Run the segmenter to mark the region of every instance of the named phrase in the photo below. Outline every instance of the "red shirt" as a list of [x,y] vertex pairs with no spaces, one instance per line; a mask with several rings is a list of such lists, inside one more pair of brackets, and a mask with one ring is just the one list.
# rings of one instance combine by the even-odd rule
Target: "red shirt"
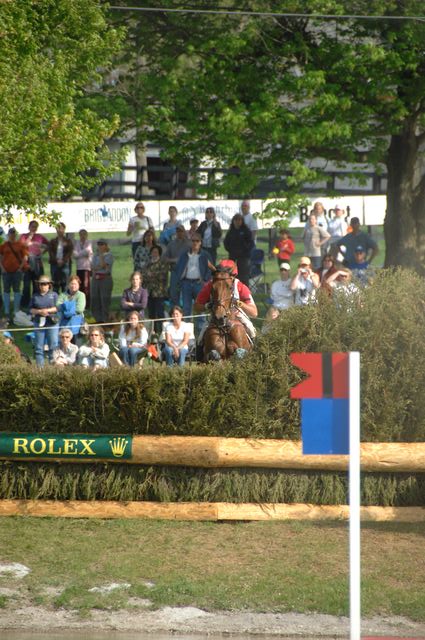
[[295,246],[293,241],[289,237],[285,240],[280,240],[276,243],[276,247],[279,249],[278,258],[281,261],[290,261],[291,257],[295,250]]
[[[239,298],[242,302],[249,303],[254,303],[251,293],[248,287],[243,283],[236,278],[235,282],[239,296]],[[198,295],[196,299],[196,303],[204,305],[210,301],[211,295],[212,286],[213,282],[210,279],[203,287]]]

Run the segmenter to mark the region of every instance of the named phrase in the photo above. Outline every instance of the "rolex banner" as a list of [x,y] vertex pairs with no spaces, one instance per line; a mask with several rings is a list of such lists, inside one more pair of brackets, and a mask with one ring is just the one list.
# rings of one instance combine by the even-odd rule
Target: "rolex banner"
[[46,459],[50,458],[77,459],[87,461],[91,459],[132,459],[132,436],[68,434],[30,434],[24,433],[2,432],[0,436],[0,458],[35,458]]

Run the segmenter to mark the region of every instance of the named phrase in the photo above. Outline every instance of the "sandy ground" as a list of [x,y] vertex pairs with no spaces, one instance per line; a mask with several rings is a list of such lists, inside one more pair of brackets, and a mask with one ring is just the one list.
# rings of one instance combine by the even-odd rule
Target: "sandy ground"
[[[88,618],[81,618],[77,612],[63,609],[52,609],[21,603],[14,606],[13,602],[0,611],[0,630],[24,630],[49,633],[61,630],[72,631],[102,631],[139,632],[155,634],[190,635],[205,637],[225,635],[240,636],[253,635],[311,639],[316,638],[349,638],[349,622],[347,618],[318,614],[302,614],[292,613],[282,614],[245,612],[208,612],[192,607],[167,607],[157,610],[146,610],[146,601],[135,602],[133,597],[131,610],[108,611],[102,610],[92,610]],[[361,621],[363,635],[389,635],[398,637],[425,638],[425,625],[400,617],[386,618],[381,616]]]
[[[144,637],[148,634],[170,637],[217,637],[229,635],[236,637],[256,636],[311,639],[316,638],[349,638],[349,618],[318,614],[282,613],[259,613],[251,611],[207,611],[194,607],[163,607],[155,610],[150,599],[128,596],[126,609],[117,610],[107,609],[92,609],[87,616],[82,617],[77,611],[49,606],[36,606],[29,597],[21,581],[31,570],[20,563],[0,563],[0,574],[6,582],[0,588],[0,623],[1,637],[19,637],[19,632],[41,633],[47,637],[55,632],[67,637],[69,633],[75,637],[91,637],[98,632],[105,634],[105,639],[112,632],[124,633],[128,640],[133,632]],[[425,623],[417,623],[402,617],[373,617],[362,621],[363,636],[384,636],[418,638],[425,640]],[[125,591],[132,586],[124,582],[114,582],[90,588],[92,592],[108,594],[114,591]],[[48,601],[61,593],[61,589],[46,587],[40,591]],[[8,635],[7,631],[17,630],[17,634]],[[147,588],[154,585],[150,582],[146,582]]]

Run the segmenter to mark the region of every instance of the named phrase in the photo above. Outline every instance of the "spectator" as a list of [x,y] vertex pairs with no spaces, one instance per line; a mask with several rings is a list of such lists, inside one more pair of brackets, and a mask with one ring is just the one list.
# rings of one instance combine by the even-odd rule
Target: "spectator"
[[189,250],[191,246],[191,241],[188,239],[183,225],[179,225],[176,230],[176,238],[169,243],[164,252],[163,256],[163,260],[168,266],[170,270],[170,300],[173,305],[178,305],[180,298],[180,283],[176,273],[176,265],[181,255]]
[[119,335],[119,355],[123,363],[129,366],[134,367],[137,363],[140,356],[145,352],[148,341],[148,334],[146,329],[140,321],[138,312],[134,310],[128,313],[126,323],[122,324]]
[[317,223],[316,217],[314,213],[310,214],[308,222],[304,230],[303,238],[304,242],[304,249],[305,253],[311,260],[314,269],[319,269],[321,262],[321,247],[326,244],[330,236],[324,227],[320,227]]
[[315,271],[315,272],[319,278],[320,288],[326,291],[331,294],[331,290],[327,282],[330,276],[337,270],[335,266],[335,258],[329,254],[325,254],[323,257],[321,267]]
[[80,291],[85,294],[87,307],[90,307],[90,288],[93,251],[92,242],[88,240],[88,232],[84,229],[79,230],[79,239],[74,244],[73,256],[76,260],[76,273],[80,280]]
[[199,220],[194,218],[190,220],[190,227],[187,233],[188,239],[191,241],[195,233],[198,233],[199,225]]
[[367,286],[371,281],[374,275],[374,269],[366,259],[366,253],[363,246],[359,245],[355,250],[354,255],[354,262],[353,267],[351,270],[352,276],[358,285],[363,286]]
[[61,367],[73,365],[76,363],[78,351],[78,345],[72,344],[73,332],[68,328],[62,328],[59,333],[59,344],[53,353],[52,364]]
[[319,286],[319,279],[318,275],[314,273],[311,267],[311,261],[309,257],[303,256],[300,260],[297,271],[291,282],[291,288],[295,293],[295,305],[305,305],[315,300],[315,296],[316,290]]
[[60,294],[57,301],[57,306],[59,313],[59,325],[62,327],[69,327],[71,334],[71,338],[76,336],[80,333],[80,328],[84,321],[84,313],[86,306],[86,295],[80,290],[81,280],[77,275],[71,275],[68,281],[68,288],[66,292]]
[[102,369],[108,367],[108,361],[110,349],[104,338],[104,332],[101,326],[92,326],[89,331],[88,344],[80,347],[78,353],[78,361],[83,367],[90,368],[94,370]]
[[143,234],[143,238],[136,251],[134,257],[134,271],[142,271],[146,267],[149,262],[150,258],[150,251],[153,246],[158,246],[156,240],[154,231],[150,229]]
[[34,293],[30,301],[30,312],[34,319],[35,333],[35,357],[37,366],[41,367],[44,366],[45,344],[47,344],[49,361],[52,362],[53,358],[53,353],[58,344],[57,307],[58,294],[52,290],[52,281],[48,276],[42,275],[37,282],[40,291]]
[[244,222],[251,232],[252,239],[255,246],[257,232],[258,228],[257,222],[256,220],[250,211],[250,201],[246,199],[241,202],[241,213],[243,217]]
[[183,366],[189,349],[188,345],[191,333],[188,323],[182,321],[183,315],[183,311],[178,305],[171,308],[170,314],[172,321],[165,323],[164,330],[165,338],[164,353],[167,366],[173,366],[176,362],[179,366]]
[[331,237],[330,240],[330,245],[334,244],[334,243],[347,234],[347,230],[348,226],[345,217],[345,211],[341,205],[336,204],[334,208],[334,218],[329,221],[327,229]]
[[13,289],[13,301],[14,315],[20,310],[22,275],[28,265],[28,249],[21,242],[17,240],[17,233],[15,228],[11,227],[8,232],[7,240],[0,245],[0,268],[2,276],[3,286],[3,312],[6,317],[9,317],[10,311],[11,289]]
[[36,288],[36,282],[39,277],[44,274],[42,256],[48,249],[49,240],[44,236],[37,233],[39,225],[37,221],[33,220],[29,223],[28,232],[20,235],[20,240],[28,250],[28,262],[29,268],[23,273],[23,289],[21,305],[24,309],[28,309],[30,299]]
[[136,204],[135,209],[136,215],[130,218],[129,224],[127,230],[127,236],[131,235],[132,245],[132,253],[133,259],[143,237],[144,232],[150,229],[154,230],[152,221],[149,217],[145,215],[145,207],[143,203],[140,202]]
[[100,323],[104,323],[108,322],[111,303],[113,285],[112,272],[112,267],[114,259],[106,240],[100,238],[97,242],[97,251],[93,258],[92,265],[92,279],[91,288],[92,304],[91,309],[96,322]]
[[154,325],[154,329],[157,334],[161,333],[162,320],[165,314],[164,302],[167,295],[168,267],[161,259],[162,249],[160,246],[153,246],[151,250],[149,263],[143,272],[143,277],[148,294],[148,310],[150,319],[155,319]]
[[284,262],[280,264],[280,279],[273,282],[271,286],[271,301],[272,307],[280,311],[288,309],[294,305],[294,293],[291,288],[290,267],[289,263]]
[[192,315],[192,305],[205,283],[210,280],[211,275],[209,267],[209,254],[201,248],[201,236],[197,235],[192,239],[191,246],[191,250],[182,254],[179,259],[176,268],[176,276],[180,283],[182,293],[184,317],[188,317]]
[[279,267],[282,262],[290,263],[292,256],[295,251],[295,245],[287,229],[281,228],[279,231],[279,238],[276,243],[273,252],[276,255]]
[[71,261],[73,250],[73,243],[65,235],[66,227],[63,222],[59,222],[56,228],[57,236],[49,241],[48,247],[50,268],[53,285],[53,289],[58,293],[66,290],[67,284],[71,269]]
[[217,250],[220,244],[220,239],[222,235],[222,230],[220,225],[216,218],[214,207],[207,207],[205,211],[205,219],[199,226],[198,232],[202,240],[202,248],[208,252],[212,264],[216,265],[217,255]]
[[344,256],[343,264],[349,268],[354,268],[356,263],[354,255],[358,246],[362,247],[365,253],[366,262],[370,263],[378,253],[379,251],[377,244],[369,234],[361,230],[359,218],[357,217],[353,217],[350,222],[352,231],[335,242],[332,247],[334,256],[339,249]]
[[350,302],[356,300],[359,293],[359,288],[351,282],[351,272],[346,266],[337,271],[328,278],[328,285],[332,288],[333,296],[338,304],[338,300],[345,299]]
[[[316,217],[317,225],[322,228],[327,229],[328,221],[327,221],[325,209],[323,203],[319,201],[314,203],[312,211],[311,210],[310,215],[314,215]],[[306,225],[308,225],[308,221]]]
[[144,313],[148,303],[148,294],[147,289],[142,286],[143,280],[142,272],[134,271],[130,277],[131,286],[123,291],[121,299],[121,310],[126,314],[132,311],[136,311],[141,321],[144,317]]
[[176,230],[178,226],[182,225],[181,220],[177,219],[178,212],[176,206],[170,206],[168,211],[169,219],[168,221],[164,223],[162,231],[160,235],[159,241],[161,245],[166,246],[175,238],[176,234]]
[[240,280],[247,286],[249,286],[250,262],[251,251],[255,246],[250,229],[245,225],[243,214],[235,214],[232,219],[230,227],[224,239],[224,246],[228,253],[230,259],[236,262]]

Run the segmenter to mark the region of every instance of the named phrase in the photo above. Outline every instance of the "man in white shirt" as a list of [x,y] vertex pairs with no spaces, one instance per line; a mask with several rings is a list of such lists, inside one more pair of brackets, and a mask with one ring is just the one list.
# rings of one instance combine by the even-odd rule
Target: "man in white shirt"
[[294,305],[294,292],[291,288],[290,269],[289,263],[283,262],[280,266],[280,279],[273,282],[271,286],[271,299],[273,307],[274,307],[280,311],[288,308]]
[[253,215],[250,212],[250,204],[249,200],[243,200],[241,207],[241,214],[242,212],[244,222],[248,227],[251,231],[254,242],[255,244],[258,227],[257,222]]

